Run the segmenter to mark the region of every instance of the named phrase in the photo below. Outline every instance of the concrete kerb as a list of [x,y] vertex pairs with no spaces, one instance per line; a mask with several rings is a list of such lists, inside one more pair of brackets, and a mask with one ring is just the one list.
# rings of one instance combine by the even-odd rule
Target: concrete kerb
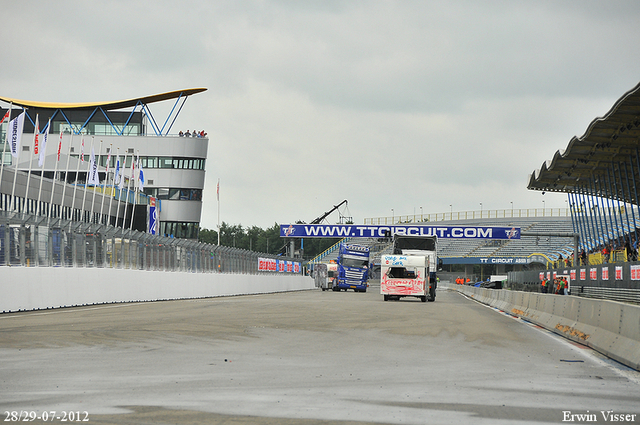
[[549,294],[527,293],[518,291],[492,290],[457,285],[453,285],[449,288],[459,291],[478,301],[533,323],[576,342],[590,347],[627,366],[640,370],[640,306],[605,300],[599,300]]

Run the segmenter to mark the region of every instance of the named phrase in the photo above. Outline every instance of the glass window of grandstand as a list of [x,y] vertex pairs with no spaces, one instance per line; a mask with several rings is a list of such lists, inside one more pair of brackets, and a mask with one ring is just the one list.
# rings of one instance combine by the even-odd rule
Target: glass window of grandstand
[[144,191],[148,196],[153,196],[159,199],[177,200],[196,201],[202,201],[202,189],[192,189],[170,188],[145,188]]
[[169,157],[161,157],[160,159],[159,157],[160,168],[173,168],[173,158]]
[[141,157],[141,161],[143,168],[158,168],[159,160],[158,162],[158,157]]
[[[71,123],[71,127],[67,122],[62,122],[58,124],[57,132],[59,133],[62,129],[63,134],[70,134],[73,128],[73,134],[80,134],[85,135],[89,134],[89,133],[86,127],[83,127],[83,123]],[[85,145],[86,150],[87,145]]]
[[171,237],[180,238],[197,239],[198,235],[199,225],[198,223],[184,222],[160,222],[160,231],[163,236],[167,236]]
[[205,163],[205,159],[170,157],[140,157],[144,168],[162,168],[183,169],[204,170]]
[[145,195],[152,197],[158,198],[158,189],[145,187],[143,190]]
[[129,123],[125,128],[123,123],[116,123],[112,126],[111,124],[108,123],[104,124],[93,124],[93,134],[98,135],[121,135],[119,134],[130,136],[136,136],[140,135],[140,128],[139,124],[135,123]]
[[169,189],[167,188],[158,188],[157,191],[157,198],[160,199],[169,199]]

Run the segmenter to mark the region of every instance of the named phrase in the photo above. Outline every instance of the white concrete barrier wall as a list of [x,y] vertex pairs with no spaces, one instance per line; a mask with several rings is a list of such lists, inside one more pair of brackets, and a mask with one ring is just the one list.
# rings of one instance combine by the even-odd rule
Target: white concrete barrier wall
[[448,285],[449,289],[453,289],[463,293],[476,300],[536,324],[570,339],[590,347],[636,370],[640,370],[640,306],[613,301],[592,299],[579,297],[503,290],[493,290],[460,285]]
[[314,280],[306,276],[275,273],[257,275],[239,274],[160,272],[133,270],[89,268],[0,267],[0,312],[7,312],[108,303],[166,300],[280,292],[315,289]]

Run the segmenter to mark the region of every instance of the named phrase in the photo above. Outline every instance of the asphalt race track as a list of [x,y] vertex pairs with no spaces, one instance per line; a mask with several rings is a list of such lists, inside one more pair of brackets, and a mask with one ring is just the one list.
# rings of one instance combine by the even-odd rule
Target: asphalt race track
[[439,290],[436,302],[423,303],[416,299],[384,302],[376,286],[366,293],[309,291],[262,295],[146,303],[116,304],[0,315],[0,420],[10,423],[18,412],[40,418],[30,423],[43,423],[43,412],[50,416],[47,423],[63,423],[64,415],[96,424],[354,424],[377,423],[404,424],[495,424],[594,423],[576,418],[604,420],[601,411],[635,415],[634,422],[640,422],[640,374],[577,345],[452,292]]

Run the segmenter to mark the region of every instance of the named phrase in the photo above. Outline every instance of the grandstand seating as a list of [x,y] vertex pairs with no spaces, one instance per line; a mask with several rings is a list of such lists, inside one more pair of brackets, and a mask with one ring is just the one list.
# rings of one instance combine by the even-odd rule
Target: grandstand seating
[[[552,261],[557,261],[561,254],[563,258],[573,255],[574,245],[573,237],[545,236],[521,236],[521,239],[503,240],[465,239],[439,239],[439,258],[466,257],[527,257],[533,254],[543,254]],[[563,233],[570,234],[574,233],[571,217],[517,217],[440,221],[436,224],[446,226],[481,226],[514,227],[520,228],[522,232],[537,233]],[[384,254],[390,253],[391,247],[389,242],[375,238],[347,238],[342,241],[371,247],[371,259],[374,261]],[[337,244],[311,261],[320,262],[326,262],[337,258]]]

